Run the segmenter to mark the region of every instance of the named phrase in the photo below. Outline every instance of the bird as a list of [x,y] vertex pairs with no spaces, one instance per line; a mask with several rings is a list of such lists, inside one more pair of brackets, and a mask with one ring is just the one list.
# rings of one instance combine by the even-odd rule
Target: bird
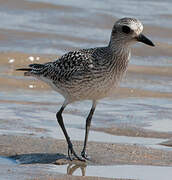
[[[118,87],[120,82],[122,78],[126,73],[131,53],[131,46],[138,42],[144,43],[150,46],[155,46],[153,42],[144,35],[142,34],[143,26],[141,22],[135,18],[125,17],[117,20],[113,25],[109,42],[106,46],[93,48],[81,49],[69,52],[63,55],[59,58],[54,61],[49,62],[42,64],[31,64],[26,68],[19,68],[15,70],[21,71],[25,71],[24,74],[26,76],[32,76],[47,83],[54,90],[61,94],[64,98],[64,102],[60,109],[56,114],[57,121],[61,128],[64,134],[68,147],[68,158],[71,160],[76,159],[80,161],[86,161],[90,159],[86,152],[89,130],[90,130],[91,122],[97,104],[100,99],[111,96],[116,88]],[[77,101],[82,101],[84,100],[89,100],[92,102],[92,106],[88,115],[86,119],[85,130],[85,136],[84,141],[83,148],[79,156],[75,151],[72,143],[65,127],[63,119],[62,114],[67,105]]]

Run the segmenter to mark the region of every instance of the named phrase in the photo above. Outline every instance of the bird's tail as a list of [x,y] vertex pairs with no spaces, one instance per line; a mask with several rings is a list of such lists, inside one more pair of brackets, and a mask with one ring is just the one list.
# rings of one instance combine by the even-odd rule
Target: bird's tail
[[24,74],[24,76],[31,76],[31,73],[32,69],[30,68],[19,68],[15,70],[18,71],[25,71]]
[[32,76],[41,74],[41,73],[45,66],[44,64],[31,64],[30,63],[29,68],[19,68],[15,70],[18,71],[25,71],[24,74],[26,76]]

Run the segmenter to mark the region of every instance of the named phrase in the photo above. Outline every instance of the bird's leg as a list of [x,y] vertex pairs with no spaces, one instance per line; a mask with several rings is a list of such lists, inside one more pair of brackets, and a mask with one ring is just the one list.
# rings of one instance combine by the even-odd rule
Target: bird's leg
[[89,132],[91,123],[91,120],[95,110],[96,106],[96,101],[93,101],[92,107],[86,120],[85,133],[85,137],[83,151],[82,149],[81,155],[82,157],[88,160],[89,158],[86,153],[86,149],[88,137]]
[[58,122],[65,136],[66,140],[68,144],[68,156],[70,160],[72,160],[71,155],[73,155],[79,160],[84,161],[84,159],[78,156],[75,152],[73,148],[73,146],[70,140],[70,137],[69,137],[65,127],[63,121],[62,113],[65,108],[67,104],[64,103],[64,104],[61,108],[57,113],[56,115],[57,119]]

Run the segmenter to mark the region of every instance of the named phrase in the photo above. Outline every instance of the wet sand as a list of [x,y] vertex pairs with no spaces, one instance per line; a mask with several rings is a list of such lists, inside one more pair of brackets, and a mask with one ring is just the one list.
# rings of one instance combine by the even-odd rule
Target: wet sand
[[168,138],[172,138],[172,133],[168,132],[160,132],[156,131],[146,130],[142,128],[126,126],[127,125],[122,125],[124,126],[119,126],[108,128],[93,128],[93,130],[98,131],[102,131],[113,135],[124,136],[138,137],[153,138],[163,138],[167,139]]
[[[29,64],[33,62],[28,58],[33,57],[34,59],[33,63],[39,63],[39,62],[43,63],[49,61],[53,61],[53,60],[58,58],[58,55],[34,54],[30,54],[15,52],[9,52],[5,53],[0,53],[0,54],[2,70],[0,80],[2,86],[0,86],[1,89],[16,89],[21,88],[28,89],[28,84],[30,83],[34,86],[33,90],[50,90],[50,86],[49,88],[45,83],[38,81],[31,77],[32,78],[26,78],[22,77],[23,73],[24,72],[18,72],[15,70],[16,68],[27,67],[28,63]],[[164,92],[153,91],[149,90],[145,90],[138,88],[119,87],[115,92],[114,90],[114,98],[135,97],[147,97],[168,98],[172,98],[172,93]],[[131,76],[137,77],[138,73],[144,75],[144,74],[161,76],[170,77],[172,76],[172,67],[150,67],[146,66],[130,65],[128,69],[128,71],[126,77]],[[10,63],[10,59],[12,59],[15,61],[12,63]],[[35,59],[39,58],[39,60]],[[125,79],[124,77],[124,81],[126,81]]]
[[[37,171],[36,176],[39,180],[42,175],[49,177],[49,173],[46,172],[46,168],[49,166],[56,166],[66,164],[70,165],[74,164],[80,168],[85,167],[91,165],[107,165],[124,164],[141,165],[164,166],[172,166],[172,151],[167,151],[159,150],[151,148],[146,148],[142,146],[133,145],[101,143],[89,142],[88,145],[88,151],[92,159],[86,163],[82,163],[77,161],[71,162],[64,153],[66,150],[66,142],[63,140],[56,140],[52,138],[38,138],[31,136],[33,135],[28,136],[0,135],[0,156],[8,157],[18,162],[20,164],[12,167],[7,167],[9,173],[15,171],[16,177],[22,175],[28,178],[29,172],[26,176],[25,171],[21,172],[18,168],[21,167],[22,169],[29,169],[32,173],[32,179],[34,178],[35,172],[34,167]],[[75,141],[74,144],[76,151],[81,151],[82,142]],[[66,178],[73,179],[73,177],[61,175],[57,173],[58,174],[52,174],[52,177],[59,178]],[[7,168],[1,167],[1,173]],[[90,179],[96,179],[95,177]]]
[[[64,153],[67,151],[67,148],[65,140],[55,140],[57,139],[43,137],[37,138],[31,135],[29,136],[19,136],[1,135],[0,139],[1,141],[1,145],[0,156],[6,156],[12,158],[22,164],[71,164],[71,162]],[[90,156],[92,157],[90,161],[87,162],[88,165],[102,165],[125,164],[146,165],[165,166],[172,166],[172,152],[165,151],[157,149],[149,148],[144,147],[144,146],[120,144],[116,144],[93,142],[88,142],[88,151]],[[80,152],[82,147],[83,142],[78,141],[74,141],[74,145],[77,152]],[[81,163],[76,161],[77,164]],[[99,149],[99,151],[96,150]]]

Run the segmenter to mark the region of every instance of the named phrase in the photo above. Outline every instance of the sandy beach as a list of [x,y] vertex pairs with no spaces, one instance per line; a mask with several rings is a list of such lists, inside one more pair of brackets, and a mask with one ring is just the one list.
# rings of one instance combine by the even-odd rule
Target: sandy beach
[[[66,152],[67,147],[61,131],[62,138],[58,139],[59,135],[52,137],[48,134],[49,129],[42,127],[38,124],[35,126],[30,119],[31,118],[25,119],[21,105],[28,109],[23,110],[28,111],[33,113],[33,119],[35,116],[33,110],[34,106],[39,109],[38,117],[42,110],[48,110],[47,106],[56,106],[60,103],[51,101],[51,98],[47,101],[45,97],[47,93],[52,93],[50,89],[47,85],[32,78],[25,79],[22,74],[15,71],[15,68],[22,66],[26,66],[30,62],[29,58],[32,57],[36,58],[39,57],[41,62],[46,62],[49,55],[32,55],[21,53],[1,53],[0,56],[4,74],[8,74],[8,77],[1,77],[0,80],[2,86],[0,88],[2,93],[6,91],[7,93],[11,94],[12,92],[22,88],[26,98],[33,95],[36,98],[38,90],[44,92],[44,96],[45,100],[25,99],[21,96],[18,100],[15,95],[8,98],[1,98],[0,102],[6,107],[13,105],[20,109],[18,111],[22,116],[22,118],[15,116],[12,117],[10,113],[7,116],[7,118],[1,117],[1,121],[2,127],[0,137],[0,156],[13,162],[9,163],[10,162],[0,164],[0,174],[5,178],[7,173],[9,177],[15,176],[16,179],[68,179],[82,179],[82,175],[87,176],[87,179],[107,179],[102,177],[86,175],[88,167],[97,167],[102,166],[106,169],[107,166],[126,165],[135,165],[165,167],[172,167],[172,151],[170,149],[171,145],[171,141],[166,141],[172,137],[172,132],[161,132],[142,128],[142,125],[136,126],[127,123],[121,124],[114,124],[113,127],[97,127],[93,125],[92,132],[100,132],[98,137],[102,138],[104,133],[119,137],[119,141],[106,143],[103,139],[99,142],[91,138],[88,144],[88,150],[91,160],[86,163],[81,163],[77,161],[72,162],[67,159]],[[122,99],[135,97],[146,98],[158,98],[162,99],[167,98],[171,98],[172,94],[168,92],[153,92],[149,90],[133,89],[125,87],[120,87],[114,94],[113,99]],[[134,140],[134,144],[128,139],[126,144],[121,141],[122,137],[130,137],[143,138],[139,144]],[[75,107],[74,110],[70,109],[66,111],[68,118],[75,118],[69,114],[77,115],[81,115]],[[81,140],[77,141],[75,139],[74,144],[78,154],[81,150],[83,142]],[[164,71],[154,67],[150,74],[156,74],[163,76]],[[144,144],[144,139],[149,140],[149,138],[159,139],[155,144],[151,139],[152,146]],[[128,74],[137,73],[134,65],[129,68]],[[58,169],[61,165],[64,168],[62,173]],[[167,76],[170,76],[170,70],[166,69]],[[14,63],[9,63],[10,59],[14,59]],[[74,136],[76,132],[74,129],[71,135]],[[58,128],[54,127],[56,132],[61,130]],[[55,118],[52,118],[53,122],[56,122]],[[81,128],[82,134],[85,128]],[[113,177],[113,179],[120,179],[118,177]],[[130,177],[121,179],[132,179]],[[56,167],[57,171],[52,170]],[[74,175],[77,170],[77,176]],[[144,70],[142,74],[146,73]],[[167,149],[163,147],[165,147],[170,147]],[[28,90],[29,86],[31,90]]]

